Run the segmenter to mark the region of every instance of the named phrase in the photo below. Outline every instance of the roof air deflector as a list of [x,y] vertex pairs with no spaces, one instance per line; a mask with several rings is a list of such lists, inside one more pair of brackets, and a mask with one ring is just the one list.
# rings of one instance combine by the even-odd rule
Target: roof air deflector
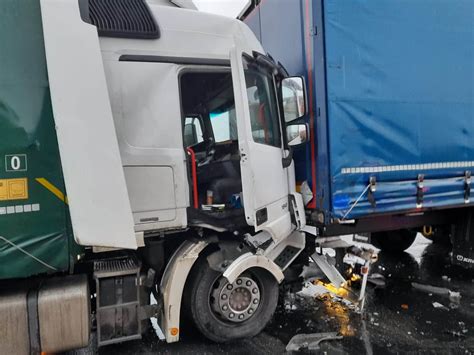
[[97,27],[99,36],[124,38],[147,39],[158,39],[160,36],[159,28],[148,6],[144,0],[79,0],[81,16],[84,21]]

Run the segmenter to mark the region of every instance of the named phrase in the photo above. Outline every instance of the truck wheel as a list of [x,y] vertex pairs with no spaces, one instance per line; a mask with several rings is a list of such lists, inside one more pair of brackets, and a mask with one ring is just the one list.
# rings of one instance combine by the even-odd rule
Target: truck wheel
[[206,258],[201,258],[195,265],[189,277],[189,281],[186,287],[186,306],[193,321],[199,331],[210,340],[217,342],[224,342],[242,338],[253,337],[263,330],[272,317],[278,302],[278,283],[270,273],[260,268],[253,268],[246,271],[232,284],[228,283],[221,273],[211,269]]
[[417,233],[416,231],[406,230],[398,230],[396,231],[391,231],[372,233],[371,236],[371,243],[376,247],[383,251],[390,252],[402,252],[410,247],[413,243],[416,237]]

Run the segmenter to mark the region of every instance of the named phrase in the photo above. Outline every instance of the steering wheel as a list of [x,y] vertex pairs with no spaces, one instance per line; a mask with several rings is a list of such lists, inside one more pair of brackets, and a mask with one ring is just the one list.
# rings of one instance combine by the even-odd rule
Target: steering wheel
[[205,159],[201,161],[198,165],[198,166],[202,166],[208,164],[213,160],[215,152],[215,144],[216,144],[213,138],[211,137],[209,138],[208,139],[208,143],[206,149],[206,155]]

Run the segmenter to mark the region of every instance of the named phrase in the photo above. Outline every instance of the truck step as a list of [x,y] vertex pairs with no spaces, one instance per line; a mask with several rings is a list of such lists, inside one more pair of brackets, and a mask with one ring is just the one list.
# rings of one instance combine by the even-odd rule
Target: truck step
[[97,327],[98,345],[101,346],[136,339],[141,339],[142,329],[140,313],[140,263],[134,258],[126,257],[104,260],[99,260],[94,262],[94,278],[96,282],[97,306]]
[[119,259],[103,260],[99,260],[94,262],[94,274],[101,278],[107,277],[125,275],[137,273],[140,268],[136,259],[132,258],[121,258]]

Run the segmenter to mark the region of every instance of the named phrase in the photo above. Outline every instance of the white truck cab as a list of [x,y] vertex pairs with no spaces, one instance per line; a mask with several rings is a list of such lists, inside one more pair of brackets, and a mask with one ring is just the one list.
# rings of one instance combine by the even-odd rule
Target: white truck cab
[[142,41],[101,37],[100,43],[113,114],[136,230],[141,231],[199,226],[221,231],[233,231],[248,226],[254,227],[254,232],[266,230],[276,240],[287,237],[292,231],[288,197],[290,193],[289,166],[283,167],[282,160],[286,155],[277,89],[273,67],[260,65],[252,53],[265,53],[254,36],[243,23],[218,16],[187,10],[154,6],[153,11],[162,36],[156,41]]
[[[46,53],[53,108],[74,234],[77,243],[104,252],[103,248],[136,249],[150,256],[142,262],[155,272],[153,292],[161,308],[160,323],[167,342],[179,340],[181,306],[186,307],[199,330],[211,340],[222,341],[254,335],[264,327],[275,309],[278,296],[278,285],[284,278],[284,271],[305,247],[305,214],[301,195],[295,191],[294,171],[286,131],[286,122],[296,120],[305,114],[304,85],[302,78],[287,78],[284,69],[270,58],[250,30],[241,21],[194,11],[156,5],[152,2],[132,1],[147,10],[133,32],[119,27],[131,19],[114,13],[115,1],[87,0],[71,1],[41,0]],[[116,334],[105,340],[100,336],[101,322],[108,322],[98,317],[99,343],[108,343],[122,339]],[[152,244],[164,244],[165,255],[160,260]],[[119,18],[115,28],[113,18]]]

